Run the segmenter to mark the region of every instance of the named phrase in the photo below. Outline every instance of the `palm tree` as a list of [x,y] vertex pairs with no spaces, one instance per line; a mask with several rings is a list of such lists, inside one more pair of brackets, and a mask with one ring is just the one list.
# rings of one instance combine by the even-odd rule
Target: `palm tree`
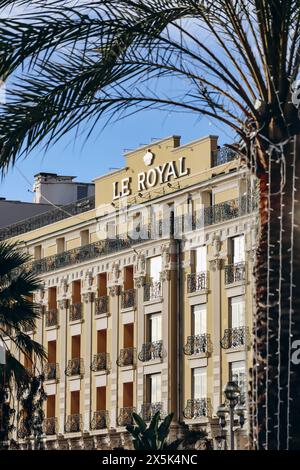
[[[33,2],[26,0],[1,0],[0,7],[25,7],[23,16],[3,18],[0,26],[1,78],[8,81],[8,98],[3,110],[0,126],[0,162],[3,172],[21,156],[28,153],[41,144],[48,145],[54,143],[68,132],[82,126],[90,135],[101,118],[116,119],[137,111],[153,108],[187,112],[217,120],[237,137],[232,146],[259,181],[259,229],[255,268],[256,288],[256,310],[254,318],[254,359],[252,373],[251,399],[252,446],[259,449],[300,449],[300,428],[298,422],[300,414],[300,374],[293,354],[300,337],[299,297],[300,281],[300,215],[295,206],[298,197],[300,169],[300,121],[298,113],[298,79],[300,60],[300,0],[100,0],[96,2],[72,2],[68,0],[39,0],[26,12]],[[168,87],[171,78],[176,86]]]
[[[9,400],[12,399],[14,389],[19,393],[23,392],[31,385],[32,375],[18,359],[19,352],[23,354],[34,366],[37,361],[45,359],[45,353],[43,347],[29,336],[25,331],[34,329],[36,320],[40,317],[40,307],[32,301],[32,295],[40,286],[40,281],[32,274],[26,270],[26,263],[30,260],[30,256],[20,251],[17,243],[11,244],[3,242],[0,245],[0,346],[5,348],[6,363],[0,367],[0,408],[5,401],[6,419],[0,434],[0,439],[7,440],[7,432],[10,428],[10,416],[14,408],[9,406]],[[7,346],[7,340],[10,340],[10,347]]]

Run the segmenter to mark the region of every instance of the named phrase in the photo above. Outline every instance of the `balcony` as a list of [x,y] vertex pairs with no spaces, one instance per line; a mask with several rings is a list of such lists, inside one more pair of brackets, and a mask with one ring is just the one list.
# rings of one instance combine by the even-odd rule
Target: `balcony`
[[46,313],[45,315],[46,327],[53,327],[58,325],[58,310],[56,309],[49,309]]
[[134,412],[135,413],[136,412],[136,408],[134,407],[126,407],[120,409],[119,415],[117,419],[117,422],[118,426],[125,426],[133,423],[132,413]]
[[146,283],[144,286],[144,300],[145,302],[159,300],[157,299],[161,299],[162,295],[162,286],[161,282],[152,282],[150,283]]
[[53,417],[49,417],[51,418],[46,418],[44,419],[43,428],[45,434],[48,435],[53,435],[57,434],[58,430],[58,423],[57,418]]
[[201,273],[196,273],[188,275],[187,278],[187,288],[188,294],[190,294],[203,291],[208,289],[208,272],[199,272]]
[[81,321],[83,318],[83,308],[82,303],[75,303],[70,306],[69,319],[70,322],[79,321]]
[[101,296],[95,299],[95,315],[99,315],[106,314],[109,312],[109,297],[107,296]]
[[211,342],[210,335],[206,334],[202,334],[204,335],[198,335],[190,336],[187,338],[187,342],[185,346],[184,347],[184,354],[188,356],[192,356],[197,355],[204,354],[208,355],[211,351]]
[[136,348],[129,347],[131,348],[125,348],[120,350],[120,354],[117,360],[117,364],[119,367],[132,366],[136,364]]
[[159,410],[160,414],[160,418],[163,418],[163,415],[162,410],[163,406],[161,402],[157,402],[159,403],[152,403],[142,404],[141,407],[141,412],[140,414],[143,420],[147,422],[150,421],[151,421],[152,418]]
[[225,266],[225,284],[226,286],[239,282],[245,282],[246,280],[246,263],[244,262]]
[[249,328],[247,327],[238,327],[236,328],[226,329],[224,333],[224,336],[221,341],[221,347],[224,349],[230,349],[246,347],[249,345],[250,341],[250,335]]
[[90,428],[91,426],[91,430],[99,430],[109,428],[109,412],[105,410],[106,411],[95,411],[93,414],[93,419],[92,417]]
[[[85,261],[92,260],[125,250],[129,250],[134,246],[142,243],[147,240],[156,239],[159,235],[156,230],[155,224],[143,226],[139,237],[132,238],[126,233],[120,234],[117,238],[111,239],[101,240],[85,246],[76,248],[38,260],[31,262],[26,265],[26,269],[38,275],[44,273],[50,272],[70,266],[79,264]],[[243,196],[241,198],[227,201],[201,210],[193,219],[192,230],[217,224],[243,216],[257,210],[257,206],[255,202],[251,200],[249,196]],[[169,227],[168,233],[172,233],[172,227],[178,223],[175,217],[175,220],[166,219],[162,222],[165,227]],[[181,216],[178,221],[182,220]]]
[[166,353],[164,349],[163,348],[163,341],[161,340],[162,341],[150,342],[146,343],[142,345],[142,349],[138,356],[138,359],[142,362],[146,362],[156,360],[162,360],[165,356],[166,358]]
[[18,424],[17,429],[17,435],[18,439],[24,439],[28,437],[30,437],[30,432],[25,425],[23,419],[21,419]]
[[121,307],[122,309],[126,309],[135,308],[136,304],[136,290],[134,289],[130,289],[128,290],[122,291],[121,296]]
[[47,380],[49,381],[53,380],[57,381],[59,378],[59,364],[53,363],[46,363],[43,370],[43,372],[46,382]]
[[65,432],[68,433],[81,432],[82,430],[83,425],[82,422],[82,415],[80,414],[72,414],[67,417],[67,420],[65,424]]
[[110,367],[110,355],[106,353],[99,353],[95,355],[94,354],[93,360],[91,366],[91,370],[94,372],[107,371],[105,372],[109,371]]
[[186,408],[184,410],[183,414],[186,419],[195,419],[207,417],[211,416],[211,403],[209,399],[203,398],[201,399],[195,399],[189,400],[188,399]]
[[9,238],[18,236],[25,233],[56,222],[81,213],[91,210],[95,208],[95,196],[82,199],[70,204],[61,207],[63,210],[59,209],[51,210],[16,223],[0,229],[0,240],[8,239]]
[[65,375],[69,377],[72,376],[83,375],[84,373],[84,363],[83,359],[79,358],[74,358],[68,361],[68,365],[65,371]]
[[212,159],[212,167],[214,167],[228,163],[234,160],[238,157],[237,153],[235,152],[231,149],[227,147],[218,148],[217,152],[213,152]]

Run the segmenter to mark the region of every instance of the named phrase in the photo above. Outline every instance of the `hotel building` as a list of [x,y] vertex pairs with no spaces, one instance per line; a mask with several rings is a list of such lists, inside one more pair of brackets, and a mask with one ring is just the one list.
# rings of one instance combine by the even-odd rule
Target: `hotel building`
[[[41,304],[43,314],[29,335],[45,346],[49,362],[35,367],[44,369],[47,398],[45,405],[45,426],[47,449],[109,449],[121,446],[131,447],[131,440],[125,428],[135,410],[148,422],[158,409],[164,415],[175,412],[171,434],[173,438],[181,435],[184,423],[192,429],[205,429],[215,448],[220,444],[220,428],[216,413],[219,405],[224,402],[223,388],[229,380],[237,381],[241,390],[241,403],[247,407],[248,372],[252,359],[251,344],[253,300],[253,282],[252,277],[257,231],[257,215],[255,211],[255,184],[248,170],[232,151],[218,147],[218,137],[209,136],[181,146],[180,136],[171,136],[125,154],[125,167],[95,179],[84,191],[73,193],[86,196],[75,202],[0,229],[0,239],[21,241],[23,248],[32,254],[33,260],[29,267],[41,278],[42,286],[34,300]],[[235,431],[237,448],[247,448],[247,418],[245,426]],[[35,191],[40,191],[48,176],[42,173],[38,177]],[[33,362],[21,357],[26,367],[33,368]],[[18,436],[22,445],[22,423],[18,424]],[[61,184],[76,184],[70,179]]]

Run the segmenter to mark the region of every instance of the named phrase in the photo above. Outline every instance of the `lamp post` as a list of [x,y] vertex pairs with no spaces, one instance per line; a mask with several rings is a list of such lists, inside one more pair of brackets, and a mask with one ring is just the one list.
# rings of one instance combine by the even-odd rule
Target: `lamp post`
[[224,394],[228,404],[229,405],[223,404],[218,407],[217,414],[219,418],[220,426],[224,429],[226,425],[226,417],[229,413],[230,421],[230,450],[234,450],[234,415],[235,413],[239,416],[241,429],[243,426],[245,421],[244,414],[244,406],[238,405],[240,396],[241,395],[239,387],[237,383],[231,381],[227,383],[227,384],[224,390]]

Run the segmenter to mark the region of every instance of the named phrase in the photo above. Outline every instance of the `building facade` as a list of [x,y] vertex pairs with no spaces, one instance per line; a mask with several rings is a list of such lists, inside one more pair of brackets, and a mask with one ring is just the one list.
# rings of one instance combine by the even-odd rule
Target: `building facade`
[[[232,152],[219,148],[217,136],[209,136],[185,145],[180,145],[180,136],[171,136],[126,154],[126,167],[95,179],[95,198],[59,216],[56,222],[52,216],[31,224],[27,231],[22,227],[6,228],[2,238],[18,239],[34,259],[28,267],[40,276],[43,285],[35,299],[41,305],[43,313],[34,330],[27,333],[44,345],[48,355],[48,363],[41,365],[22,357],[27,368],[44,369],[47,400],[45,407],[45,431],[48,449],[85,448],[109,449],[121,446],[130,447],[131,442],[125,428],[135,410],[148,422],[158,409],[164,415],[174,411],[173,437],[180,436],[184,423],[192,429],[205,429],[215,448],[220,444],[220,429],[216,413],[219,405],[224,402],[223,388],[230,379],[238,382],[241,390],[241,403],[247,407],[248,373],[252,358],[251,346],[253,299],[253,282],[252,277],[257,229],[257,215],[255,211],[255,184],[248,170]],[[247,419],[244,428],[236,431],[237,447],[247,448]]]

